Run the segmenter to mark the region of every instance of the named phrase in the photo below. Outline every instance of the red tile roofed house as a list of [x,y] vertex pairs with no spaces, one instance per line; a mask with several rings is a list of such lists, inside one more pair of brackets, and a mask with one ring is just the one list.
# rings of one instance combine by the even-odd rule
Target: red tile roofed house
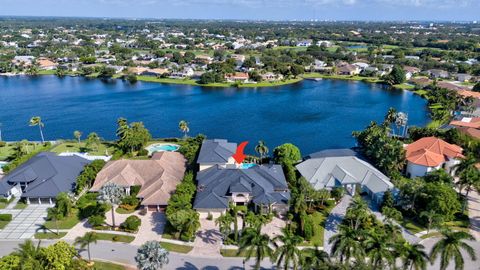
[[447,143],[441,139],[434,137],[425,137],[414,142],[406,146],[407,172],[407,176],[411,177],[411,178],[424,176],[430,172],[437,169],[444,168],[447,172],[452,173],[452,167],[459,163],[460,159],[464,157],[462,154],[463,150],[462,148],[456,145]]
[[57,68],[58,64],[46,58],[40,58],[37,60],[38,66],[39,64],[40,69],[45,70],[52,70]]
[[479,139],[480,139],[480,117],[464,117],[460,120],[455,120],[450,122],[450,125],[455,126],[457,130],[474,138]]
[[225,78],[227,82],[248,82],[249,77],[248,73],[240,72],[236,72],[232,74],[225,74]]
[[104,184],[112,182],[124,188],[127,195],[129,195],[132,186],[141,186],[140,190],[136,197],[141,199],[141,205],[149,210],[160,211],[164,210],[171,195],[183,178],[186,168],[186,161],[182,154],[175,152],[158,152],[153,154],[151,160],[130,160],[122,159],[108,162],[102,170],[98,174],[90,191],[98,191]]

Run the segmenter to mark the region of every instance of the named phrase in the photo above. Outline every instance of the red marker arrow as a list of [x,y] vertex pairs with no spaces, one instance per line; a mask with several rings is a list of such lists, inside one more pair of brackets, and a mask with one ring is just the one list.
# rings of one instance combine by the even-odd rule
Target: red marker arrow
[[248,141],[244,141],[237,146],[236,153],[231,156],[235,159],[236,163],[241,164],[244,160],[246,156],[244,153],[244,150],[246,146],[248,143]]

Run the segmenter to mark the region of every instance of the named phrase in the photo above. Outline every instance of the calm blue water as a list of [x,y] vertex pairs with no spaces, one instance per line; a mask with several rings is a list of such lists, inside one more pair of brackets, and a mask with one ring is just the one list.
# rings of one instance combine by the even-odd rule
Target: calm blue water
[[3,139],[8,141],[25,139],[34,140],[40,139],[37,127],[31,127],[27,124],[31,116],[41,116],[45,124],[44,132],[46,139],[68,138],[72,139],[74,130],[81,130],[85,136],[90,132],[95,131],[105,139],[114,139],[117,118],[124,117],[131,121],[143,121],[154,137],[179,137],[183,135],[178,128],[178,122],[183,119],[189,122],[190,134],[204,133],[210,138],[224,138],[238,142],[246,140],[251,141],[246,150],[253,153],[253,148],[258,140],[264,140],[271,150],[277,145],[288,142],[298,145],[304,154],[328,148],[347,147],[354,147],[354,140],[351,136],[351,131],[363,129],[372,120],[381,121],[390,106],[408,113],[410,125],[425,125],[428,121],[425,101],[411,92],[389,90],[380,85],[336,80],[308,81],[281,87],[256,89],[212,88],[139,82],[133,86],[118,80],[110,83],[77,77],[58,78],[54,76],[40,76],[33,78],[22,76],[0,78],[0,123],[2,123]]

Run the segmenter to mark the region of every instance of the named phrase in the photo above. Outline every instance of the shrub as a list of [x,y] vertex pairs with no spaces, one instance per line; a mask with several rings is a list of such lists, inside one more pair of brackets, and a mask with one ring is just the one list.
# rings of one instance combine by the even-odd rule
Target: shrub
[[97,215],[95,215],[88,218],[88,223],[94,227],[100,226],[104,224],[105,222],[105,216]]
[[141,188],[141,186],[139,185],[137,186],[131,186],[130,191],[130,195],[135,197],[139,192]]
[[4,141],[0,141],[0,147],[5,147],[6,146],[6,142]]
[[123,207],[122,206],[127,206],[125,207],[135,209],[138,205],[140,201],[139,199],[134,196],[130,195],[123,198],[121,202],[121,206],[121,207],[125,209],[127,208]]
[[213,220],[213,215],[209,212],[206,219],[210,221]]
[[116,235],[112,237],[112,241],[116,242],[120,240],[119,236]]
[[121,222],[120,228],[126,231],[131,232],[136,232],[141,224],[141,219],[138,217],[134,215],[131,216],[129,216],[122,224]]
[[12,214],[0,214],[0,221],[11,221],[12,219]]
[[309,242],[314,235],[314,221],[311,215],[306,215],[304,219],[304,230],[303,235],[304,233],[304,239]]
[[146,149],[142,148],[142,149],[138,151],[137,156],[147,156],[149,152]]

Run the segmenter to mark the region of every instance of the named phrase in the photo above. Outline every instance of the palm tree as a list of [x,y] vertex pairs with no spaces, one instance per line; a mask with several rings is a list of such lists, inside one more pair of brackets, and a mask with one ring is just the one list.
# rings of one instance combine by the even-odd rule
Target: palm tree
[[452,231],[447,229],[441,230],[442,237],[433,247],[430,254],[430,260],[432,265],[440,254],[440,270],[445,270],[448,266],[452,258],[455,264],[455,269],[464,269],[464,259],[461,250],[463,250],[469,255],[472,260],[476,260],[475,250],[471,246],[464,242],[466,240],[473,241],[475,240],[473,236],[466,232],[460,231]]
[[[391,107],[390,107],[386,114],[384,118],[384,125],[387,127],[389,127],[395,122],[397,114],[397,110],[395,108]],[[393,135],[395,135],[395,130],[393,130]]]
[[86,246],[87,248],[87,249],[89,261],[91,261],[90,244],[95,243],[96,245],[98,238],[96,232],[87,232],[83,235],[85,236],[80,236],[75,239],[75,244],[80,246],[81,249],[84,249]]
[[427,268],[428,256],[424,250],[424,246],[420,244],[411,244],[406,241],[399,247],[400,255],[403,261],[403,269],[406,270],[410,269],[411,270],[424,270]]
[[241,237],[239,240],[239,245],[238,254],[245,252],[245,260],[249,260],[251,257],[255,256],[255,262],[254,269],[260,269],[260,262],[266,258],[272,259],[274,254],[270,237],[266,234],[262,234],[260,227],[256,228],[246,228],[243,232]]
[[370,213],[369,212],[367,203],[359,196],[355,196],[349,206],[347,210],[346,217],[352,220],[353,224],[351,224],[352,228],[356,229],[360,228],[359,227],[362,223],[361,221],[368,217]]
[[32,240],[26,240],[26,241],[18,246],[13,253],[14,254],[18,256],[23,265],[27,265],[32,267],[29,269],[42,269],[41,264],[41,263],[38,259],[39,256],[41,251],[40,242],[40,240],[36,246],[35,246]]
[[56,234],[59,235],[58,219],[59,220],[63,216],[61,210],[57,207],[51,207],[53,208],[48,208],[48,217],[52,219],[53,219],[56,227]]
[[114,183],[107,183],[99,190],[97,200],[100,202],[104,203],[111,204],[112,208],[111,210],[112,214],[112,227],[115,228],[115,211],[116,205],[120,204],[120,203],[122,199],[125,195],[123,188]]
[[35,116],[30,119],[29,124],[31,126],[38,126],[39,128],[42,143],[44,143],[44,137],[42,129],[44,127],[44,123],[42,121],[40,116]]
[[179,123],[179,127],[180,131],[184,133],[184,138],[187,138],[188,136],[189,129],[188,122],[184,120],[181,120]]
[[263,140],[262,141],[261,139],[255,147],[255,151],[260,155],[261,164],[263,160],[263,159],[269,152],[269,148],[268,148]]
[[[274,254],[274,258],[276,259],[277,263],[277,267],[279,267],[283,264],[285,270],[289,269],[291,264],[294,270],[298,269],[299,264],[302,260],[302,251],[297,247],[303,242],[303,238],[299,236],[294,234],[291,230],[284,228],[283,231],[283,235],[280,235],[274,238],[275,246],[276,250]],[[278,246],[277,241],[283,244]]]
[[370,262],[373,269],[385,269],[386,265],[390,265],[394,263],[394,258],[392,254],[391,246],[386,234],[380,234],[374,231],[370,232],[364,243],[363,242],[366,251],[366,255],[370,258]]
[[325,251],[321,250],[316,245],[314,249],[311,248],[303,250],[303,256],[301,264],[302,269],[307,270],[311,270],[324,269],[329,267],[330,261],[329,255]]
[[340,224],[338,233],[329,239],[329,243],[332,244],[331,256],[339,257],[340,262],[349,262],[351,258],[358,259],[364,257],[365,251],[362,245],[361,241],[364,237],[364,232],[360,230],[355,229],[349,226],[341,225]]
[[225,240],[231,232],[231,225],[234,221],[234,220],[230,213],[227,211],[226,213],[222,214],[215,220],[215,223],[218,227],[219,225],[219,230],[223,235]]
[[160,242],[156,241],[146,241],[143,245],[139,247],[137,251],[137,255],[135,256],[135,260],[137,264],[138,269],[143,270],[156,270],[160,269],[165,265],[169,263],[169,259],[168,258],[169,252],[161,246]]
[[79,145],[81,141],[82,132],[77,130],[73,132],[74,137],[77,141]]
[[420,212],[420,216],[421,218],[425,218],[427,221],[427,235],[435,222],[437,225],[441,223],[441,220],[442,216],[436,213],[435,209],[432,209],[428,211],[424,211]]

